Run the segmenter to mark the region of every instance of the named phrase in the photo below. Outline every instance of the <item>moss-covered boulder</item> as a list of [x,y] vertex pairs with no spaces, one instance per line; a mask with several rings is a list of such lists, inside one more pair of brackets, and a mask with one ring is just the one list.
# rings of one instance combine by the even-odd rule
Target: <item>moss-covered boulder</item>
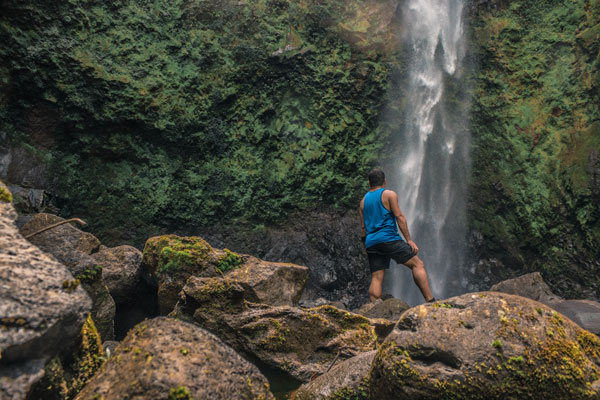
[[212,399],[269,400],[273,399],[267,381],[255,366],[246,361],[216,337],[195,325],[165,317],[160,317],[140,323],[131,330],[112,355],[75,399],[82,400],[94,399],[117,400],[128,398],[161,399]]
[[304,382],[325,372],[336,357],[341,361],[363,352],[373,350],[376,346],[378,336],[375,328],[367,318],[327,305],[310,309],[305,309],[289,306],[274,306],[252,303],[245,300],[245,290],[241,284],[231,279],[190,277],[181,292],[181,298],[172,315],[195,323],[212,332],[238,351],[294,378]]
[[144,277],[157,285],[160,310],[165,314],[171,311],[177,302],[179,293],[188,277],[214,277],[229,276],[243,286],[249,301],[278,305],[287,304],[292,305],[298,302],[308,275],[308,268],[288,263],[275,263],[263,261],[250,256],[237,254],[227,249],[222,250],[211,247],[206,241],[199,237],[180,237],[173,234],[149,238],[144,248],[142,263]]
[[463,295],[441,302],[415,307],[405,312],[393,331],[379,349],[369,377],[370,397],[379,400],[408,398],[415,399],[597,399],[600,374],[600,341],[598,337],[582,329],[565,317],[541,303],[518,296],[493,292],[483,292]]

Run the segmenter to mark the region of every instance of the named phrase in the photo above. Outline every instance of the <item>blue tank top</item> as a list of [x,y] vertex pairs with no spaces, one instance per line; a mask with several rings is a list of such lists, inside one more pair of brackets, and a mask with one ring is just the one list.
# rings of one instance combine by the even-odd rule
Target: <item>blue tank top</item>
[[384,188],[369,192],[364,196],[363,215],[366,233],[365,247],[368,248],[376,244],[398,240],[402,240],[402,237],[399,235],[395,218],[392,212],[386,209],[383,205],[381,199]]

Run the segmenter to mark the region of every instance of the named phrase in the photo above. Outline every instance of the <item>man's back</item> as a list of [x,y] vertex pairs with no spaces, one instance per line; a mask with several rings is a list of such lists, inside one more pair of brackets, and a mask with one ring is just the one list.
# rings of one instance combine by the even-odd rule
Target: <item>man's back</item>
[[396,224],[395,217],[391,211],[385,205],[388,201],[388,192],[392,192],[379,187],[379,189],[367,192],[363,200],[363,212],[366,235],[365,246],[368,248],[376,244],[380,243],[393,241],[401,239]]

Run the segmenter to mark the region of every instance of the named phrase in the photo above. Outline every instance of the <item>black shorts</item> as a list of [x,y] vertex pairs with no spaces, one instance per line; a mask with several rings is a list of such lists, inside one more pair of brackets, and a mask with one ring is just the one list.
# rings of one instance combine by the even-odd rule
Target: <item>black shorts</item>
[[414,256],[412,249],[405,240],[395,240],[397,241],[387,242],[376,244],[366,249],[368,254],[369,266],[372,273],[379,270],[388,269],[389,267],[390,259],[392,258],[399,264],[403,264],[409,260]]

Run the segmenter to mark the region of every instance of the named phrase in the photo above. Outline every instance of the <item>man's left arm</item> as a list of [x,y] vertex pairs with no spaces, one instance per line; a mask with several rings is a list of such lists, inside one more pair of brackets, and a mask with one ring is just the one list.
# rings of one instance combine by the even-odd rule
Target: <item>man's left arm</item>
[[389,203],[390,209],[395,217],[399,228],[402,234],[413,251],[415,255],[418,253],[419,249],[415,242],[411,239],[410,234],[408,228],[406,219],[399,206],[397,194],[390,190]]

